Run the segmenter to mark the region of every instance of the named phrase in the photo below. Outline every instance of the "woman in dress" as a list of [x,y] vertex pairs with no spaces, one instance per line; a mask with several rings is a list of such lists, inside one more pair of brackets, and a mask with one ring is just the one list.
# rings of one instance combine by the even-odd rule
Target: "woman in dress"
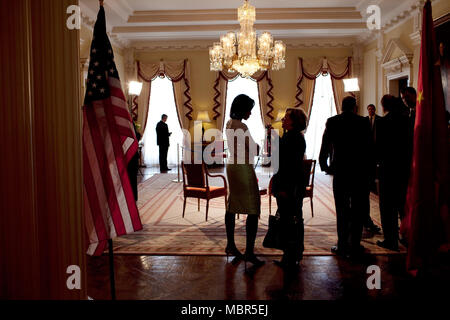
[[[234,99],[231,106],[230,115],[230,119],[226,125],[226,134],[230,153],[230,157],[226,167],[227,176],[229,187],[229,194],[225,221],[227,237],[227,245],[225,251],[227,255],[236,256],[235,260],[244,260],[252,263],[256,266],[264,265],[264,261],[258,259],[254,253],[254,248],[258,224],[258,218],[260,214],[260,197],[258,184],[253,164],[254,158],[259,152],[259,147],[254,141],[251,136],[247,126],[241,120],[247,120],[250,116],[255,101],[246,95],[241,94]],[[246,227],[246,250],[244,256],[236,247],[234,238],[235,222],[235,214],[247,214]]]
[[303,162],[306,145],[302,131],[306,128],[306,115],[301,109],[287,109],[286,113],[282,121],[282,125],[284,133],[279,142],[279,168],[272,181],[272,192],[276,198],[282,231],[284,248],[282,260],[274,263],[284,268],[290,268],[295,267],[302,258],[304,247],[304,231],[302,207],[303,198],[305,193],[306,179],[306,175],[303,166]]

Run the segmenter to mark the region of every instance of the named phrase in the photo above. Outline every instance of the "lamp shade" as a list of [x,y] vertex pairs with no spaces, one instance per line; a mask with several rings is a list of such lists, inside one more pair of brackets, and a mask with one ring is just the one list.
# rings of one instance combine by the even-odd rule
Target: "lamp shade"
[[286,111],[284,110],[280,110],[280,112],[279,110],[275,121],[281,121],[284,116]]
[[208,111],[199,111],[197,117],[197,121],[207,122],[211,122],[210,118],[209,117]]
[[349,92],[360,91],[360,90],[358,82],[358,78],[351,78],[349,79],[344,79],[344,90],[345,92]]
[[135,81],[131,81],[130,83],[129,81],[129,94],[131,95],[135,95],[139,96],[141,92],[143,83]]

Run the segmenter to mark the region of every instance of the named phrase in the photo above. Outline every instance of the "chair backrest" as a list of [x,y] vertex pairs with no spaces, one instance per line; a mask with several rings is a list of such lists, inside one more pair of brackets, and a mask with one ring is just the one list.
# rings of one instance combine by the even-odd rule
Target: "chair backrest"
[[201,188],[207,187],[208,183],[206,175],[206,170],[204,164],[186,164],[182,161],[183,182],[184,186],[197,187],[203,187]]
[[215,140],[214,142],[215,152],[219,153],[223,153],[224,151],[224,140]]
[[314,182],[315,170],[317,160],[308,159],[304,159],[303,161],[305,176],[306,186],[314,186]]
[[211,156],[214,157],[218,156],[222,158],[225,157],[224,144],[224,140],[216,140],[212,142],[212,143],[214,147],[213,152],[212,150]]

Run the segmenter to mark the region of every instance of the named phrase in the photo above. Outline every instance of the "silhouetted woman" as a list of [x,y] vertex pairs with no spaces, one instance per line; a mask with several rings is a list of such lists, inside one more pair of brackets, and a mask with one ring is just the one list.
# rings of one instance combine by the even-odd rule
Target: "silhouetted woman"
[[306,127],[306,115],[301,109],[287,109],[286,113],[282,121],[282,125],[284,133],[279,143],[279,168],[272,181],[272,192],[276,198],[280,217],[280,222],[282,229],[284,253],[281,261],[275,261],[276,264],[284,268],[290,268],[295,267],[302,258],[304,247],[304,231],[302,207],[303,198],[305,193],[306,179],[307,176],[303,167],[303,162],[306,146],[305,140],[302,132]]
[[[254,101],[246,95],[241,94],[234,99],[231,106],[230,115],[230,119],[226,125],[226,134],[230,153],[230,157],[226,167],[226,171],[229,185],[229,195],[225,220],[227,239],[226,254],[235,256],[237,260],[245,259],[257,266],[264,264],[264,261],[258,260],[254,253],[254,248],[258,224],[258,218],[260,214],[260,197],[258,184],[253,165],[254,157],[259,153],[259,146],[253,141],[247,126],[241,121],[249,118],[254,105]],[[235,214],[247,214],[246,227],[246,250],[244,256],[236,247],[234,238],[235,222]]]

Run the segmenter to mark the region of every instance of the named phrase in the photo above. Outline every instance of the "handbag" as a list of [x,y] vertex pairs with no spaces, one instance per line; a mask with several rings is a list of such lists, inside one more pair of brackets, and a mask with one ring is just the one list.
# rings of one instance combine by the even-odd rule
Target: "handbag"
[[269,215],[268,226],[268,230],[263,241],[263,247],[268,248],[283,250],[284,248],[283,234],[278,209],[276,215]]

